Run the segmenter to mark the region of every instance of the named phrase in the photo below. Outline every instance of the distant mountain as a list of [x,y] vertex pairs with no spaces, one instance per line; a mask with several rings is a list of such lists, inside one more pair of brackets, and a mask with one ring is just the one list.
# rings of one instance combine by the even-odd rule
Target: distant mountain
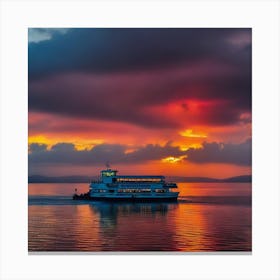
[[242,175],[240,176],[232,177],[224,179],[223,178],[223,182],[252,182],[252,175]]
[[167,181],[182,182],[218,182],[219,180],[219,179],[204,177],[187,177],[171,176],[167,176],[166,179]]
[[[78,176],[70,176],[52,177],[37,175],[32,175],[28,177],[28,182],[31,183],[88,183],[92,180],[96,180],[97,178],[98,177]],[[172,176],[168,176],[166,177],[167,181],[182,182],[218,182],[252,182],[252,176],[250,175],[242,175],[240,176],[233,177],[222,179],[211,178],[205,177],[186,177]]]
[[167,180],[171,181],[180,182],[222,182],[251,182],[252,180],[252,175],[240,175],[242,176],[238,176],[227,178],[222,179],[203,177],[174,177],[176,176],[167,177]]
[[33,175],[28,177],[28,182],[31,183],[87,183],[94,179],[96,178],[93,178],[85,176],[68,176],[52,177],[37,175]]

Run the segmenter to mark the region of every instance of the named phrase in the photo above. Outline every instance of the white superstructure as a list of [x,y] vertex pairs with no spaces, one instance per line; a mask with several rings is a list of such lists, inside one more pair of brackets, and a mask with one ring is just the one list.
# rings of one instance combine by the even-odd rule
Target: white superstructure
[[177,200],[179,192],[173,191],[172,190],[178,187],[175,183],[167,183],[164,176],[134,176],[129,176],[117,175],[117,170],[113,170],[109,168],[100,172],[100,179],[96,181],[92,181],[90,184],[88,193],[80,196],[77,195],[72,198],[77,199],[82,199],[105,200],[129,200],[150,201]]

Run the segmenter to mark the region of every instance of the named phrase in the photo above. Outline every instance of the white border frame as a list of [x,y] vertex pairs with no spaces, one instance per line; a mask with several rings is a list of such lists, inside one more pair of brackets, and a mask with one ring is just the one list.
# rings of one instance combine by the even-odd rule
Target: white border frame
[[[222,1],[117,1],[52,1],[0,0],[1,6],[1,154],[1,240],[0,279],[152,279],[279,279],[279,220],[279,88],[279,2],[266,0]],[[253,27],[253,251],[252,255],[137,255],[28,255],[27,246],[27,94],[27,27]]]

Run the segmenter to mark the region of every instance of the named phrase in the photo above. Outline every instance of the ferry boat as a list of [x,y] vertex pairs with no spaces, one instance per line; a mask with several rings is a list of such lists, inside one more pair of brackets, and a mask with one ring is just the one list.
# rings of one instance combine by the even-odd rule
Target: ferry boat
[[117,175],[118,171],[108,168],[100,172],[100,179],[90,183],[88,192],[80,195],[76,193],[72,196],[74,200],[100,200],[123,201],[140,201],[144,202],[161,201],[176,201],[180,192],[172,190],[177,188],[176,183],[167,183],[164,176],[145,176]]

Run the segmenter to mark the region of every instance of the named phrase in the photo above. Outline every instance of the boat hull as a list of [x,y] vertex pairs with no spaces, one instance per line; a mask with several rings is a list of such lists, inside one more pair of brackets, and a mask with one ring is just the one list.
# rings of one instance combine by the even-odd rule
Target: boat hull
[[123,202],[164,202],[177,201],[178,196],[174,195],[176,196],[156,197],[139,197],[135,196],[127,197],[109,197],[104,196],[94,197],[87,195],[74,195],[73,198],[73,200],[79,200],[98,201],[104,201]]

